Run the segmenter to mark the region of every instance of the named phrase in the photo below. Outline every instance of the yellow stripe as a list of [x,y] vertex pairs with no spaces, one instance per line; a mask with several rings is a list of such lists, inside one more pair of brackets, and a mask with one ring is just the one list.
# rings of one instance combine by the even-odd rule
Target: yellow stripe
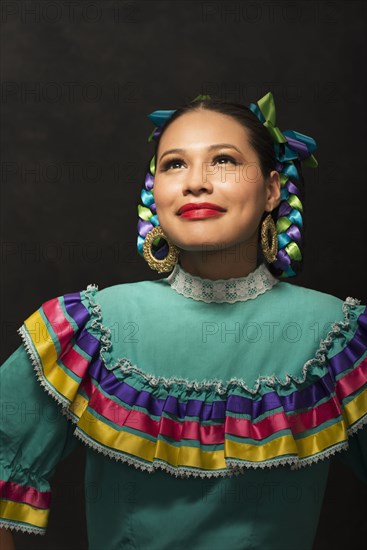
[[[119,432],[104,423],[86,411],[78,423],[81,429],[95,440],[112,449],[125,452],[152,462],[154,458],[159,458],[174,466],[184,465],[211,470],[226,468],[224,450],[216,451],[204,451],[199,448],[186,446],[178,447],[173,446],[161,440],[155,442],[127,432]],[[268,459],[287,454],[297,454],[296,442],[290,434],[271,441],[261,446],[242,444],[226,439],[225,446],[226,456],[256,462],[264,461]]]
[[86,411],[78,422],[78,426],[87,434],[95,440],[112,449],[129,453],[130,454],[141,458],[152,463],[154,458],[160,458],[173,465],[188,465],[213,470],[226,467],[223,450],[221,451],[204,452],[200,449],[188,447],[174,447],[162,441],[155,442],[127,432],[119,432],[102,422]]
[[367,413],[367,389],[366,389],[347,404],[344,407],[345,411],[345,415],[346,421],[348,426],[352,424],[358,420]]
[[76,398],[72,404],[70,404],[68,408],[79,418],[83,415],[84,412],[88,405],[89,401],[83,397],[80,393],[78,393]]
[[214,470],[226,468],[225,458],[223,450],[215,451],[204,451],[195,447],[186,447],[188,446],[177,447],[170,445],[162,440],[158,440],[156,446],[156,452],[155,456],[175,466],[182,466],[180,465],[195,467],[210,470]]
[[238,459],[248,460],[252,462],[261,462],[275,457],[279,457],[288,454],[297,455],[297,445],[292,435],[286,435],[272,440],[260,446],[236,442],[231,440],[226,440],[225,446],[227,457],[240,458]]
[[367,412],[367,388],[351,401],[345,405],[344,404],[345,414],[348,425],[352,424],[364,416]]
[[296,440],[298,451],[300,458],[312,456],[337,443],[347,440],[348,436],[345,423],[343,420],[336,424],[324,429],[319,432],[303,438]]
[[280,456],[289,455],[297,455],[301,458],[312,456],[348,438],[346,427],[352,424],[367,413],[367,389],[350,402],[344,406],[343,415],[344,420],[309,436],[295,440],[292,435],[282,436],[262,445],[254,445],[241,443],[230,440],[225,441],[224,450],[218,451],[204,451],[200,448],[186,446],[176,447],[161,440],[155,442],[128,432],[119,432],[96,418],[87,411],[88,401],[79,394],[75,398],[80,384],[75,381],[62,370],[57,364],[57,351],[41,315],[37,311],[26,320],[25,324],[35,347],[41,359],[45,375],[49,382],[63,395],[71,401],[76,400],[69,408],[80,418],[78,426],[95,440],[106,446],[144,459],[152,463],[154,458],[159,458],[174,466],[185,465],[210,470],[226,468],[225,457],[236,458],[258,463]]
[[0,500],[0,517],[11,520],[18,521],[42,528],[47,526],[50,509],[39,509],[27,504],[4,500]]
[[57,351],[50,335],[40,313],[38,311],[33,314],[25,321],[25,325],[31,337],[42,363],[44,374],[49,382],[63,395],[71,401],[74,399],[80,384],[65,373],[56,362],[57,360]]
[[344,420],[338,423],[310,436],[295,440],[292,435],[282,436],[260,446],[240,443],[230,440],[225,441],[224,451],[204,451],[199,448],[186,446],[178,447],[173,446],[161,440],[154,442],[139,436],[126,432],[119,432],[104,423],[86,411],[77,424],[81,429],[95,440],[112,449],[128,453],[150,462],[155,458],[159,458],[174,466],[185,465],[210,470],[226,468],[225,458],[236,458],[257,463],[286,455],[293,455],[302,458],[314,455],[342,441],[346,441],[348,437]]

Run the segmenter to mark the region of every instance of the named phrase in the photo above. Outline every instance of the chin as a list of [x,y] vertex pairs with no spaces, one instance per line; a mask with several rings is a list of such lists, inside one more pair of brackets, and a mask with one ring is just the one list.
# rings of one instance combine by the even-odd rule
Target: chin
[[203,239],[193,239],[189,240],[181,241],[172,240],[173,243],[179,248],[184,251],[200,252],[214,250],[222,250],[229,247],[234,245],[229,245],[222,241],[211,241],[201,238]]

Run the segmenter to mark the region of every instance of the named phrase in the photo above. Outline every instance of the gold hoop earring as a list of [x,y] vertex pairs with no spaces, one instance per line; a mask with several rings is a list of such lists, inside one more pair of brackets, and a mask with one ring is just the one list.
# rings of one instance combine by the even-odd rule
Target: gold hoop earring
[[[278,251],[278,247],[277,232],[276,226],[272,217],[269,213],[263,221],[261,227],[261,242],[263,253],[265,258],[268,263],[272,263],[276,260]],[[269,248],[268,238],[268,234],[270,232],[271,245]]]
[[[179,254],[179,249],[167,238],[162,229],[159,225],[149,231],[143,244],[143,255],[150,268],[160,273],[170,271],[173,269],[178,260]],[[160,260],[153,255],[151,247],[153,243],[158,237],[164,239],[167,243],[169,250],[167,255],[164,259]]]

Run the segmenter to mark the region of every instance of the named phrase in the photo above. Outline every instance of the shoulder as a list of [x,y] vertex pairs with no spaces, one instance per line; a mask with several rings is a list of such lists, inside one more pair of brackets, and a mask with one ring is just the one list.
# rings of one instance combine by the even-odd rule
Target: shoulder
[[101,288],[97,285],[89,292],[90,284],[84,294],[86,299],[84,303],[90,308],[97,304],[104,319],[111,321],[122,316],[132,315],[137,318],[156,310],[164,305],[169,307],[170,288],[168,284],[163,282],[163,279],[153,280],[154,281],[147,280],[132,282],[122,283]]
[[305,287],[296,284],[283,281],[280,280],[276,286],[279,292],[281,292],[285,295],[287,295],[296,299],[307,301],[316,302],[320,301],[323,304],[335,304],[344,301],[332,294]]
[[349,297],[342,299],[332,294],[323,292],[313,289],[282,281],[280,281],[274,288],[274,293],[273,297],[278,300],[280,304],[284,307],[286,311],[298,312],[301,317],[303,313],[322,314],[339,316],[347,304],[356,305],[361,302],[357,298]]
[[150,296],[160,295],[169,285],[162,279],[157,280],[145,280],[133,282],[122,283],[105,287],[100,289],[97,287],[96,297],[104,303],[112,303],[123,300],[127,302],[145,299]]

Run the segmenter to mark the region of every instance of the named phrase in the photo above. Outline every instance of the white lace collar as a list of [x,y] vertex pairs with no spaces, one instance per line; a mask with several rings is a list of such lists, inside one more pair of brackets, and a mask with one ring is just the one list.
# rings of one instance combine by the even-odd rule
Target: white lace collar
[[184,270],[178,261],[172,272],[166,279],[173,289],[186,297],[205,302],[230,303],[252,299],[272,288],[279,280],[273,276],[264,263],[260,264],[255,270],[246,276],[235,278],[213,280],[192,275]]

